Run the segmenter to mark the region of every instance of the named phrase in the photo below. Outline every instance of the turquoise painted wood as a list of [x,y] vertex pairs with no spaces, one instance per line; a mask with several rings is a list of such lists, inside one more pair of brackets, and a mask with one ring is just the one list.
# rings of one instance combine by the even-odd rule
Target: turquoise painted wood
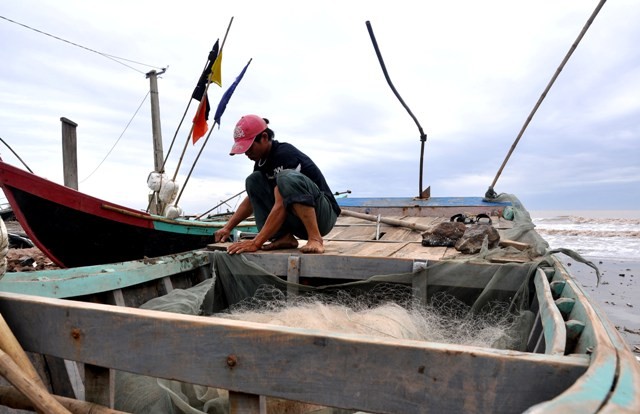
[[[204,221],[202,222],[190,220],[177,219],[175,224],[167,221],[154,220],[153,225],[156,230],[166,231],[174,233],[178,233],[196,235],[212,235],[226,224],[226,222],[210,222]],[[246,232],[258,232],[257,228],[254,222],[242,222],[234,229]]]
[[90,266],[78,268],[62,269],[33,272],[24,272],[6,273],[0,280],[0,291],[32,295],[53,298],[67,298],[120,289],[158,279],[178,273],[196,269],[210,263],[209,255],[204,251],[195,251],[186,253],[156,258],[111,264]]
[[[604,327],[605,332],[614,348],[618,363],[617,377],[614,386],[611,391],[605,405],[600,409],[599,413],[631,413],[635,411],[628,407],[640,407],[640,370],[637,368],[638,362],[632,354],[626,350],[626,344],[614,326],[608,319],[606,315],[598,305],[591,302],[592,304],[592,310],[601,322]],[[577,290],[582,294],[587,295],[577,284],[572,283],[572,287]]]
[[581,336],[581,343],[576,352],[580,352],[580,348],[590,348],[594,351],[590,354],[591,360],[587,372],[566,391],[554,399],[537,405],[526,411],[528,413],[554,413],[563,414],[569,412],[596,413],[607,399],[610,392],[615,387],[618,356],[616,351],[611,345],[602,324],[586,324],[587,321],[593,321],[598,319],[593,308],[585,297],[584,293],[570,277],[563,265],[556,259],[557,271],[553,279],[566,281],[562,296],[575,299],[575,304],[569,318],[585,322],[585,330]]
[[547,278],[545,274],[541,269],[537,269],[534,279],[535,287],[540,309],[540,316],[543,328],[545,343],[545,353],[553,355],[564,355],[566,343],[566,329],[560,311],[555,307]]

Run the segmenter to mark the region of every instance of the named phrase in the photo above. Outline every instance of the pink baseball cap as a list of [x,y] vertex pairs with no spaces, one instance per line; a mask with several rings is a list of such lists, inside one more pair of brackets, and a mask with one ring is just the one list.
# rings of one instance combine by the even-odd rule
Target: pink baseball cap
[[245,153],[252,144],[256,136],[267,129],[267,124],[264,119],[256,115],[244,115],[237,123],[234,130],[234,142],[229,155],[241,154]]

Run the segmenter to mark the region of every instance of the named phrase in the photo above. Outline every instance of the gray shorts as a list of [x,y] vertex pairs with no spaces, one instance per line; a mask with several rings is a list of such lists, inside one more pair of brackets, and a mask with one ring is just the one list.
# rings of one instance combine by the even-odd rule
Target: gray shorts
[[[321,191],[313,181],[303,174],[294,170],[283,170],[276,176],[276,184],[284,201],[287,214],[284,224],[273,238],[278,238],[287,234],[292,234],[301,239],[307,239],[307,233],[302,221],[291,211],[291,205],[297,203],[314,207],[318,225],[321,235],[325,235],[331,231],[337,219],[337,214],[333,209],[327,195]],[[246,178],[246,189],[252,205],[254,214],[258,228],[262,229],[269,214],[274,206],[275,198],[273,191],[266,178],[261,172],[256,171]]]

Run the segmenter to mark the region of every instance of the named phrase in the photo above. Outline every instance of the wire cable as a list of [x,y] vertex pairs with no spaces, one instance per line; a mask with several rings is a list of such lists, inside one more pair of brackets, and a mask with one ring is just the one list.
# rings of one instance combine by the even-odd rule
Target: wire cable
[[54,35],[29,26],[25,24],[15,21],[4,16],[0,16],[0,19],[3,19],[7,21],[44,35],[69,44],[100,55],[131,69],[142,74],[146,73],[124,63],[123,61],[152,68],[159,69],[163,68],[156,66],[147,64],[124,58],[119,57],[98,51],[90,48],[67,40]]
[[97,171],[111,153],[125,133],[142,106],[146,100],[150,93],[151,92],[147,92],[145,96],[122,132],[114,144],[108,152],[103,159],[89,175],[79,182],[82,183],[88,179]]

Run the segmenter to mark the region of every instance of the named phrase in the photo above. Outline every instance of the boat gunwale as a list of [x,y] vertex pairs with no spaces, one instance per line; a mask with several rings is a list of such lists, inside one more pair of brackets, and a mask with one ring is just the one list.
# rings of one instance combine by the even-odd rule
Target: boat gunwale
[[[525,409],[537,399],[553,397],[561,384],[568,386],[588,368],[589,358],[583,355],[561,356],[460,345],[355,335],[165,312],[0,292],[0,310],[25,350],[104,367],[257,395],[263,395],[323,405],[381,412],[419,412],[421,407],[428,406],[461,411],[454,399],[470,399],[468,387],[478,390],[473,399],[492,389],[499,395],[494,404],[504,404],[503,388],[509,389],[511,404],[492,407],[494,412],[505,412],[515,405]],[[526,392],[516,383],[533,373],[536,380]],[[359,396],[337,391],[361,386],[364,380],[367,392]],[[187,338],[216,338],[198,345],[180,339]],[[231,351],[238,364],[232,367],[226,365]],[[194,364],[193,352],[209,356]],[[450,387],[451,381],[458,383],[463,377],[465,386]],[[257,367],[269,374],[255,377]],[[158,358],[159,354],[170,351],[171,358]],[[27,309],[40,316],[24,317]],[[406,384],[401,392],[402,398],[397,395],[399,384]],[[326,374],[331,376],[331,386],[324,382]],[[67,334],[55,329],[64,325]],[[290,370],[295,368],[302,371],[298,376]],[[155,347],[148,347],[151,337]],[[345,358],[354,358],[345,365]],[[534,396],[528,391],[538,389]],[[443,392],[451,397],[442,399]]]

